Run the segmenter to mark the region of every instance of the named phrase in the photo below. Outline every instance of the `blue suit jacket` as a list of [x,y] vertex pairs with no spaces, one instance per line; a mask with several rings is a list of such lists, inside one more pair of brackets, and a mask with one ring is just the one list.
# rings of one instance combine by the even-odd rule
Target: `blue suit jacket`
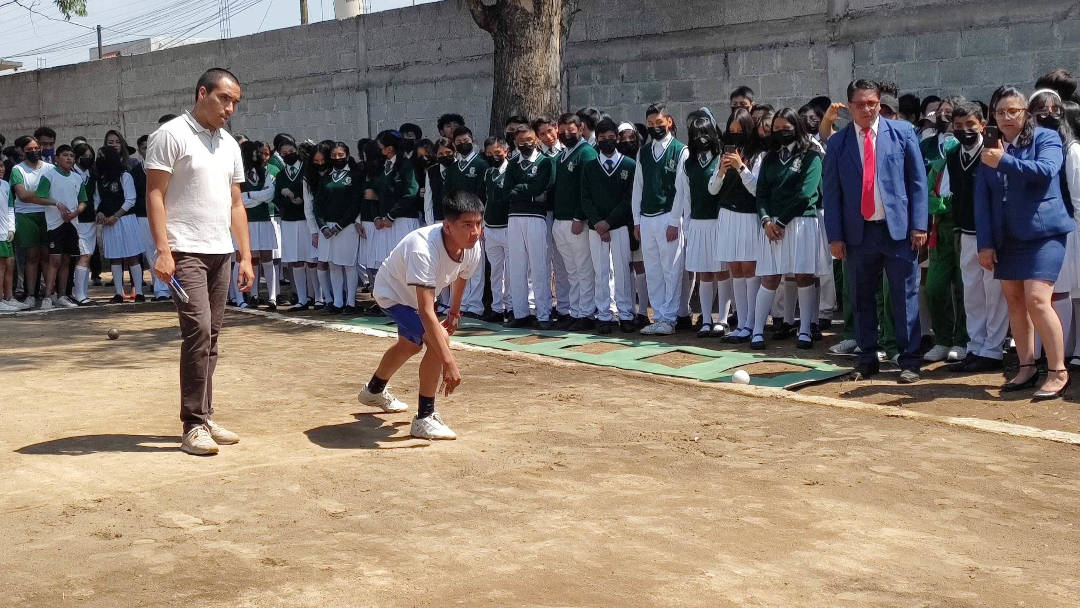
[[[917,135],[910,123],[879,118],[878,133],[875,150],[876,168],[875,172],[890,235],[895,240],[907,240],[911,230],[928,230],[928,195],[925,169]],[[849,245],[859,245],[863,239],[864,219],[861,210],[863,162],[859,152],[857,127],[852,123],[829,138],[824,165],[822,182],[826,231],[829,241],[842,241]]]
[[1061,191],[1059,175],[1063,165],[1063,150],[1060,136],[1053,131],[1037,126],[1031,145],[1017,149],[1004,156],[995,170],[981,163],[976,173],[974,209],[978,249],[1000,249],[1006,237],[1004,226],[1008,225],[1008,235],[1024,241],[1039,239],[1071,232],[1075,227],[1074,221],[1069,217]]

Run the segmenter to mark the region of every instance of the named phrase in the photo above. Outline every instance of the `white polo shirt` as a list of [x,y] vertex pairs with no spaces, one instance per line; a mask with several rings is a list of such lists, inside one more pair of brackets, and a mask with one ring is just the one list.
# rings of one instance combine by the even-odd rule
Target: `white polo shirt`
[[167,171],[171,176],[165,196],[166,226],[170,250],[189,253],[212,254],[226,254],[234,251],[230,230],[231,224],[231,184],[245,182],[245,174],[238,144],[224,128],[212,132],[200,125],[188,111],[184,114],[160,126],[148,139],[145,169]]
[[481,255],[481,245],[479,241],[471,248],[463,250],[461,261],[457,261],[450,257],[443,242],[442,223],[436,223],[413,231],[406,235],[385,260],[376,276],[373,295],[379,307],[386,308],[399,304],[418,309],[416,287],[430,287],[437,294],[459,278],[468,280],[479,266]]

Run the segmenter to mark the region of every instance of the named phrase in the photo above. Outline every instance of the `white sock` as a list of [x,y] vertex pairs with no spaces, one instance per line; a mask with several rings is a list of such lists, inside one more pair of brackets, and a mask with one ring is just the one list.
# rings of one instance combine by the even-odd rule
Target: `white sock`
[[820,300],[821,288],[820,281],[815,281],[812,286],[813,294],[813,298],[812,302],[814,305],[811,311],[811,322],[815,324],[818,323],[820,315]]
[[797,294],[799,305],[801,311],[799,333],[802,334],[809,334],[813,316],[811,311],[817,309],[817,303],[815,297],[815,287],[813,285],[804,287],[798,287]]
[[746,278],[733,278],[731,280],[738,322],[736,329],[737,330],[747,326],[748,309],[748,302],[746,290]]
[[649,300],[645,273],[634,273],[634,289],[636,293],[637,303],[637,314],[648,316]]
[[345,284],[344,267],[331,263],[329,269],[330,280],[332,289],[332,298],[333,304],[336,308],[340,308],[344,306],[343,297],[345,289]]
[[321,295],[319,289],[319,283],[317,270],[315,266],[306,265],[305,270],[307,281],[307,290],[309,301],[313,299],[321,300]]
[[[763,334],[766,320],[768,317],[776,295],[776,290],[771,290],[761,286],[757,293],[756,298],[755,314],[753,335]],[[794,305],[794,300],[791,304]]]
[[87,298],[87,294],[90,274],[90,268],[76,265],[74,269],[73,292],[73,296],[76,302],[81,302]]
[[328,269],[323,269],[319,268],[317,271],[317,276],[320,289],[319,288],[320,300],[324,303],[332,303],[333,299]]
[[798,287],[794,280],[788,280],[783,278],[784,316],[784,322],[790,325],[794,323],[796,312],[796,303],[798,299]]
[[359,279],[358,270],[355,264],[344,267],[345,273],[345,288],[346,286],[345,298],[346,304],[350,306],[355,306],[356,302],[356,295]]
[[234,304],[240,305],[243,301],[243,297],[238,285],[238,264],[234,261],[231,268],[231,275],[229,289],[229,297]]
[[306,265],[301,265],[292,267],[293,280],[294,286],[297,296],[297,305],[302,305],[307,303],[307,278]]
[[[759,277],[755,276],[746,279],[747,309],[747,319],[745,327],[751,333],[756,324],[756,319],[757,315],[756,308],[756,303],[761,281]],[[764,319],[761,324],[764,326]]]
[[733,294],[733,286],[731,278],[716,282],[718,297],[717,299],[718,303],[719,323],[726,326]]
[[263,262],[261,265],[266,281],[269,300],[276,303],[278,293],[279,281],[277,274],[277,270],[273,262]]
[[112,264],[111,269],[113,276],[113,281],[116,294],[121,296],[125,295],[124,294],[123,268],[121,264]]
[[143,279],[142,266],[139,264],[134,264],[130,267],[129,271],[136,295],[143,295]]
[[701,306],[701,323],[712,325],[714,322],[713,312],[714,300],[716,294],[714,282],[699,281],[699,299]]
[[261,264],[257,263],[252,263],[253,271],[253,281],[251,289],[249,294],[257,298],[260,290],[259,286],[260,284],[261,270]]

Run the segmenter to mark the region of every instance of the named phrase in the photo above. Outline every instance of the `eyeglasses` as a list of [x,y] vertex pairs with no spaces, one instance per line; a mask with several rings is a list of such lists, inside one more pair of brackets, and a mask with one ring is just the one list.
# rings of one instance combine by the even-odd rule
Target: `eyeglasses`
[[879,107],[880,103],[875,101],[876,102],[855,103],[851,103],[852,108],[857,109],[862,109],[868,111],[874,110],[875,108]]
[[999,109],[994,112],[995,118],[1002,119],[1014,120],[1022,117],[1028,110],[1021,108],[1008,108],[1006,109]]

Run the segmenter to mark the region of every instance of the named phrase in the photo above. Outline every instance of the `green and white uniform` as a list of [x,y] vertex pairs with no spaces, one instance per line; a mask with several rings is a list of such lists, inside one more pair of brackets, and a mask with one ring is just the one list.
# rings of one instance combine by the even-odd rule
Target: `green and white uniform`
[[29,193],[35,193],[39,180],[53,165],[41,160],[37,168],[30,167],[25,161],[13,167],[8,181],[12,190],[12,195],[15,199],[14,211],[16,215],[16,234],[14,244],[19,247],[44,247],[47,243],[45,210],[43,206],[20,200],[14,193],[14,187],[22,185]]
[[10,185],[6,180],[0,179],[0,258],[9,257],[14,257],[13,243],[15,227],[14,197]]
[[[633,286],[630,268],[631,259],[629,225],[632,220],[631,199],[636,164],[633,160],[616,151],[611,157],[599,153],[594,161],[582,166],[581,183],[581,207],[588,226],[589,249],[593,283],[593,299],[597,320],[605,322],[614,320],[629,321],[634,318],[633,299]],[[608,241],[604,240],[595,229],[599,221],[608,224]]]
[[941,134],[921,141],[920,146],[928,178],[928,192],[931,233],[925,289],[930,309],[929,313],[936,345],[948,347],[965,346],[968,340],[964,310],[962,278],[959,261],[958,243],[955,235],[956,223],[953,211],[952,196],[941,188],[947,184],[947,160],[959,147],[957,140],[950,135]]

